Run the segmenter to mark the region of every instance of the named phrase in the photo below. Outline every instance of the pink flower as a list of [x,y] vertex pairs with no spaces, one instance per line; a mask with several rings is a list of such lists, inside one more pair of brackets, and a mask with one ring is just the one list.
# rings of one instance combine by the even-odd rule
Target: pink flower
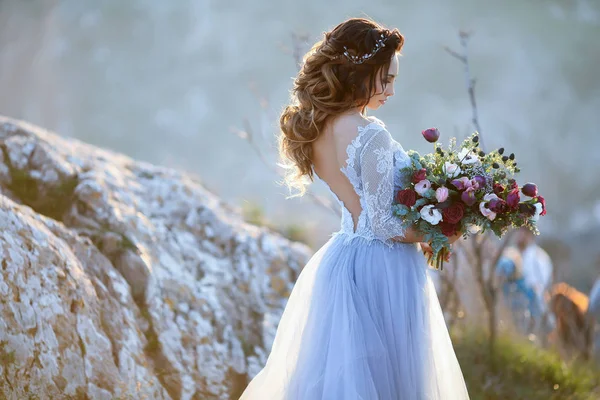
[[436,198],[439,203],[443,202],[447,200],[449,193],[448,189],[446,187],[442,186],[436,190]]
[[461,178],[453,180],[452,181],[451,183],[459,190],[465,190],[468,188],[472,187],[471,179],[470,181],[469,178],[465,177],[461,177]]
[[425,192],[431,188],[431,183],[429,180],[425,179],[415,185],[415,190],[419,195],[423,196]]

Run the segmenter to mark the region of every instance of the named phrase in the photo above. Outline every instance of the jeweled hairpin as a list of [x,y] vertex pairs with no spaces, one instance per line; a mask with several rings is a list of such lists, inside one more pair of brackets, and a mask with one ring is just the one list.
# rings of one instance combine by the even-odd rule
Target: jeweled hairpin
[[386,46],[384,42],[386,38],[382,32],[380,40],[378,39],[373,50],[369,53],[362,55],[363,56],[349,54],[348,48],[345,45],[343,55],[353,63],[356,64],[361,64],[371,58],[375,56],[375,54],[382,48]]

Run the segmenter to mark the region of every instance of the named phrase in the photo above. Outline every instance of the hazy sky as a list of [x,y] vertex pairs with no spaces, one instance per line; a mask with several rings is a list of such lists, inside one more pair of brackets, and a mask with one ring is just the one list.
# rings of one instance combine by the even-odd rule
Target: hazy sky
[[[285,190],[274,183],[278,177],[260,162],[248,144],[230,131],[243,128],[246,117],[255,131],[264,133],[262,144],[272,165],[277,161],[273,149],[279,111],[285,106],[296,67],[290,51],[292,32],[308,34],[311,42],[347,17],[367,15],[387,25],[399,28],[406,38],[395,97],[375,115],[384,120],[393,136],[405,147],[425,151],[429,148],[420,135],[421,130],[436,125],[445,137],[470,133],[471,110],[466,91],[463,66],[443,51],[445,45],[460,51],[457,32],[462,29],[474,32],[470,44],[471,72],[477,80],[476,90],[484,139],[489,147],[504,146],[516,153],[522,170],[522,181],[536,181],[555,211],[543,222],[550,233],[567,220],[590,222],[594,202],[600,198],[600,179],[594,168],[600,163],[598,134],[600,102],[600,3],[582,0],[430,1],[330,1],[230,1],[180,0],[176,2],[70,0],[38,3],[12,0],[0,2],[0,83],[7,94],[0,98],[0,113],[34,122],[66,136],[71,136],[155,163],[182,168],[200,175],[206,185],[233,203],[259,202],[275,222],[296,221],[318,231],[321,240],[338,227],[337,219],[304,200],[284,200]],[[267,109],[262,107],[256,93],[268,101]],[[326,195],[323,185],[317,184],[314,190]],[[573,219],[573,209],[581,216]]]

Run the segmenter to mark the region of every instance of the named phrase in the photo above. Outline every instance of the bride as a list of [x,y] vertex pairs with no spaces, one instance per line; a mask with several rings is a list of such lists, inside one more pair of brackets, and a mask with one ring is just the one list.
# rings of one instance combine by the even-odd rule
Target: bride
[[431,251],[418,231],[403,228],[400,220],[390,212],[393,198],[405,179],[398,171],[410,161],[400,144],[394,140],[381,120],[366,116],[366,109],[379,109],[394,93],[394,85],[398,72],[398,58],[404,39],[397,29],[388,30],[370,19],[352,18],[336,26],[306,54],[293,88],[294,101],[281,114],[280,151],[290,170],[286,183],[304,194],[304,178],[314,179],[314,175],[326,183],[339,202],[342,212],[341,228],[312,256],[298,277],[281,319],[267,363],[244,391],[240,400],[376,400],[398,399],[409,400],[468,399],[468,394],[431,279],[427,273],[427,263],[423,254]]

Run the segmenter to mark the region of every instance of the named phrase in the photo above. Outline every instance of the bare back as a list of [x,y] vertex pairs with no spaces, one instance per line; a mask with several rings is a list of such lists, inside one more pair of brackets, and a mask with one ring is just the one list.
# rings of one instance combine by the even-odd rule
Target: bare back
[[341,168],[346,166],[348,157],[347,151],[348,147],[357,136],[359,128],[368,125],[370,121],[358,115],[342,115],[331,121],[326,126],[321,136],[312,144],[314,169],[318,176],[324,181],[343,204],[346,209],[351,213],[354,224],[354,230],[356,230],[359,216],[362,210],[360,199],[355,190],[352,184],[341,170]]

